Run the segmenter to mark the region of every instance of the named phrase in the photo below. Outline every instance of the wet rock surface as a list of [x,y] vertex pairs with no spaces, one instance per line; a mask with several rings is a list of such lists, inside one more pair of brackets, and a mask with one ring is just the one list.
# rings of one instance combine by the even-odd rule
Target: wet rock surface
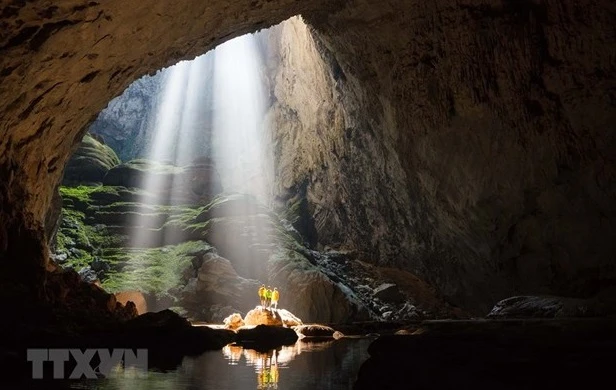
[[498,302],[490,312],[487,317],[496,319],[503,318],[548,318],[571,317],[596,317],[607,316],[616,314],[616,303],[613,297],[613,292],[609,292],[595,296],[590,299],[580,299],[564,297],[544,296],[522,296],[512,297]]
[[389,335],[378,338],[369,347],[370,358],[363,364],[354,387],[356,389],[392,388],[411,388],[426,389],[431,388],[522,389],[565,388],[593,386],[600,386],[610,380],[613,354],[616,349],[616,329],[614,320],[583,320],[467,321],[426,322],[421,324],[422,331],[412,335]]
[[[298,334],[304,337],[333,338],[336,331],[335,329],[325,325],[313,324],[306,324],[304,325],[300,325],[293,328]],[[338,336],[342,336],[341,335],[340,331]]]
[[290,345],[294,343],[298,340],[298,336],[294,330],[290,328],[280,326],[258,325],[256,326],[248,326],[238,329],[237,334],[236,343],[245,347],[245,348],[260,349],[268,349],[282,345]]

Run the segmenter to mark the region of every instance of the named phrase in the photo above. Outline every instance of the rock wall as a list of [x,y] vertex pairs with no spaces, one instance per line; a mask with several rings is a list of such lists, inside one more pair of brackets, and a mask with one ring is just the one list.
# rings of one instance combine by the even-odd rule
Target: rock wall
[[157,103],[155,97],[159,95],[161,86],[161,77],[160,72],[153,76],[146,76],[136,81],[127,88],[120,97],[113,99],[109,104],[97,117],[87,131],[100,136],[116,152],[122,161],[127,161],[137,158],[147,158],[147,151],[151,144],[152,128],[153,119],[150,114]]
[[409,252],[414,240],[408,226],[411,215],[408,206],[411,202],[406,190],[406,177],[393,144],[383,132],[377,117],[371,117],[365,109],[368,102],[362,92],[353,88],[331,52],[321,44],[317,35],[298,19],[294,19],[275,28],[271,36],[276,43],[271,46],[278,49],[268,62],[272,68],[275,102],[268,113],[272,122],[272,152],[274,156],[274,197],[289,208],[302,199],[307,199],[309,218],[314,225],[319,245],[361,252],[364,258],[371,259],[383,265],[396,264],[399,260],[396,255]]
[[[377,137],[394,147],[406,177],[404,192],[380,199],[383,206],[401,198],[406,214],[392,214],[390,221],[410,214],[405,233],[408,245],[381,252],[375,260],[409,268],[427,278],[456,303],[484,311],[491,301],[515,292],[533,292],[588,296],[613,283],[616,273],[614,261],[616,212],[614,110],[614,5],[607,2],[512,1],[414,2],[366,2],[329,14],[307,18],[336,57],[346,78],[346,83],[359,97],[363,116],[370,117]],[[333,185],[321,193],[346,194]],[[338,147],[322,151],[333,161]],[[388,223],[385,238],[395,232]],[[389,165],[385,165],[395,178],[402,180]],[[349,195],[345,201],[360,209]],[[371,178],[362,168],[361,179]]]
[[[271,115],[297,116],[314,131],[317,139],[286,139],[279,143],[281,185],[275,189],[284,201],[306,193],[308,214],[314,221],[317,239],[328,246],[345,247],[352,243],[373,262],[409,269],[428,279],[454,302],[480,310],[510,293],[527,291],[589,296],[616,278],[614,262],[616,210],[614,147],[614,37],[615,4],[607,0],[583,0],[572,4],[554,0],[441,0],[430,2],[406,0],[339,2],[250,1],[214,2],[188,1],[179,8],[151,0],[129,5],[118,0],[102,3],[71,0],[55,6],[36,0],[2,5],[0,24],[0,100],[4,106],[0,123],[0,261],[3,275],[17,275],[30,285],[39,285],[46,254],[43,222],[65,163],[88,122],[133,79],[174,62],[206,51],[217,43],[301,13],[321,43],[305,49],[322,53],[330,71],[312,70],[315,83],[311,86],[297,74],[281,72],[283,86],[296,88],[294,95],[278,89],[279,105]],[[310,89],[326,100],[322,103],[300,96]],[[303,60],[283,53],[283,61],[301,66]],[[326,77],[334,78],[335,88],[321,81]],[[330,125],[318,126],[326,116]]]
[[[274,29],[275,53],[269,58],[276,100],[270,111],[274,132],[272,140],[275,163],[274,195],[288,207],[306,199],[308,222],[314,225],[315,242],[324,246],[359,252],[361,260],[413,270],[438,287],[453,303],[485,311],[495,299],[514,293],[545,293],[590,297],[613,283],[616,273],[613,261],[615,210],[614,166],[606,150],[613,150],[613,80],[600,80],[603,71],[592,70],[591,84],[583,85],[566,74],[576,68],[578,76],[589,72],[578,58],[583,49],[556,39],[559,29],[541,25],[556,18],[557,11],[548,12],[548,4],[450,9],[452,20],[440,20],[444,25],[461,29],[457,41],[424,20],[416,26],[396,25],[395,31],[416,31],[414,40],[396,42],[389,22],[397,10],[385,8],[378,23],[366,24],[364,34],[377,45],[399,44],[394,54],[373,55],[369,48],[347,54],[351,46],[337,44],[341,35],[352,41],[359,27],[348,30],[349,21],[361,15],[343,12],[326,20],[341,28],[330,38],[318,19],[312,21],[319,31],[311,31],[299,22],[288,22]],[[605,88],[604,98],[589,97],[570,106],[575,97],[589,96],[589,88]],[[430,44],[435,52],[416,59],[408,50]],[[575,18],[602,20],[589,9]],[[602,62],[597,48],[595,62],[613,70],[613,62]],[[380,89],[367,89],[363,78],[374,80]],[[423,37],[420,30],[435,31],[436,36]],[[569,117],[577,110],[584,120]],[[461,67],[462,59],[475,59]]]

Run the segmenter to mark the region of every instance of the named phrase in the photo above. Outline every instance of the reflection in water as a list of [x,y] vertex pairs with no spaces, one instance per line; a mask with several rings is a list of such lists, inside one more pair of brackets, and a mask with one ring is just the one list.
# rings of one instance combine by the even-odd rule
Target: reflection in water
[[178,370],[164,373],[150,371],[146,378],[117,376],[107,379],[74,383],[71,387],[92,390],[137,390],[141,389],[180,390],[239,389],[256,390],[275,389],[283,390],[342,389],[352,389],[357,374],[361,365],[368,357],[367,349],[372,339],[350,339],[344,338],[336,341],[318,342],[308,342],[298,341],[295,345],[282,347],[275,350],[258,351],[231,345],[225,347],[222,352],[218,351],[207,352],[196,358],[185,358]]

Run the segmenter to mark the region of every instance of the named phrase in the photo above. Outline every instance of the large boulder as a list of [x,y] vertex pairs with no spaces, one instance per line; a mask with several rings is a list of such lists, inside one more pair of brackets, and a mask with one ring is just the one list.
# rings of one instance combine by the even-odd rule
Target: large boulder
[[225,308],[226,316],[234,312],[247,312],[252,306],[248,303],[258,301],[257,291],[259,285],[257,281],[240,277],[237,273],[229,260],[214,253],[207,253],[202,256],[202,262],[197,271],[196,277],[190,279],[182,291],[180,302],[181,306],[185,308],[193,318],[205,321],[217,321],[223,319],[207,316],[204,308],[215,306]]
[[293,328],[300,337],[320,337],[318,338],[326,337],[339,338],[343,336],[343,334],[330,327],[325,325],[315,324],[307,324],[305,325],[300,325]]
[[148,311],[146,299],[142,292],[133,290],[123,291],[114,294],[117,301],[125,306],[129,302],[133,302],[139,315],[146,313]]
[[63,185],[90,184],[101,183],[109,170],[116,166],[121,162],[114,151],[108,146],[103,143],[101,138],[97,139],[86,133],[78,148],[68,162],[64,172]]
[[284,326],[291,327],[301,325],[303,324],[302,320],[289,311],[285,309],[276,309],[276,312],[281,316],[283,323]]
[[352,318],[357,319],[362,318],[363,307],[359,301],[353,299],[352,292],[326,275],[318,266],[314,265],[303,255],[295,251],[278,251],[270,259],[268,265],[268,272],[271,276],[271,284],[278,287],[280,294],[280,304],[287,308],[301,318],[310,322],[333,323],[343,323]]
[[265,325],[276,326],[282,326],[283,322],[282,318],[276,310],[268,309],[259,306],[254,309],[249,311],[245,317],[244,321],[247,326]]
[[233,314],[224,319],[223,322],[225,326],[226,329],[236,330],[245,325],[245,323],[242,318],[241,314],[237,313],[233,313]]
[[256,326],[246,326],[237,330],[237,343],[246,347],[257,348],[274,348],[278,346],[294,344],[298,339],[298,335],[293,329],[279,326],[258,325]]
[[405,301],[405,296],[400,291],[397,285],[389,283],[382,284],[374,290],[374,297],[386,302],[390,302],[399,303]]

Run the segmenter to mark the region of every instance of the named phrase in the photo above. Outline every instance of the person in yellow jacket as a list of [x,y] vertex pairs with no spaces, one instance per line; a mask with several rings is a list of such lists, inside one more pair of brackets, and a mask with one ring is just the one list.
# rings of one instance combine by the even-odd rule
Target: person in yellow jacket
[[273,305],[276,310],[279,299],[279,292],[276,287],[275,287],[273,291],[272,292],[271,304]]
[[258,291],[258,293],[260,300],[261,306],[265,307],[266,297],[266,289],[264,284],[262,284]]
[[267,308],[270,308],[271,305],[272,291],[270,287],[271,286],[268,286],[265,293],[266,298],[266,302],[265,303]]

